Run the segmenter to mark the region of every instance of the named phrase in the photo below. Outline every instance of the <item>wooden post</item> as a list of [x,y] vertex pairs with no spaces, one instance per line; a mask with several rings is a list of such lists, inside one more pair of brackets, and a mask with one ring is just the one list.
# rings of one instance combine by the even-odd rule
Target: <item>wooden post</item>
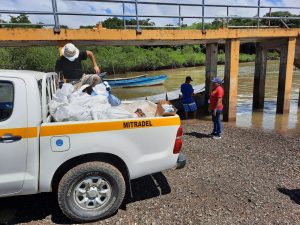
[[299,94],[298,103],[298,107],[300,107],[300,86],[299,88]]
[[254,79],[253,96],[253,109],[261,109],[264,107],[265,87],[266,72],[267,64],[267,50],[262,47],[260,43],[256,43],[256,50],[255,69]]
[[[300,109],[298,109],[298,113],[297,113],[297,121],[299,121],[296,123],[296,128],[295,128],[296,131],[299,131],[300,130],[300,113],[299,112]],[[300,98],[299,98],[299,101],[300,101]],[[300,95],[300,93],[299,94]],[[300,97],[300,96],[299,97]]]
[[211,89],[210,91],[211,84],[210,86],[210,81],[212,78],[217,76],[217,70],[218,52],[218,44],[216,43],[211,43],[206,45],[206,70],[205,77],[206,75],[205,85],[205,101],[206,109],[208,109],[208,101],[210,93]]
[[282,46],[281,49],[280,58],[279,79],[278,85],[277,106],[277,113],[281,114],[290,112],[289,111],[290,105],[290,97],[292,85],[293,67],[295,53],[296,43],[296,38],[291,36],[288,40],[287,44]]
[[237,98],[238,78],[239,60],[240,40],[238,39],[228,39],[230,40],[226,40],[225,49],[225,64],[224,87],[225,94],[224,99],[224,108],[223,117],[224,121],[235,121],[236,119],[236,112]]

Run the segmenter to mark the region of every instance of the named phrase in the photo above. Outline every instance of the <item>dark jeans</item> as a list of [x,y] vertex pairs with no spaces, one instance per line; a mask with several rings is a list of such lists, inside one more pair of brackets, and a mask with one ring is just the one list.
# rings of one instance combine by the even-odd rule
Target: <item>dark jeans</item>
[[213,134],[220,136],[222,131],[222,123],[220,117],[220,116],[222,112],[222,110],[217,110],[216,115],[215,117],[213,114],[213,110],[211,110],[213,124],[214,124]]

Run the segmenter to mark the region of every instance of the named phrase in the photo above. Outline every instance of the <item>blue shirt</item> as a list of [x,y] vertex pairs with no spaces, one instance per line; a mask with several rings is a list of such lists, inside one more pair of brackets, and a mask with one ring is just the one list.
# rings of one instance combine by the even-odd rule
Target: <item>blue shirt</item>
[[192,96],[192,95],[194,91],[194,90],[191,84],[187,83],[183,83],[181,86],[181,91],[183,95],[183,104],[189,104],[193,102],[194,102],[194,100]]

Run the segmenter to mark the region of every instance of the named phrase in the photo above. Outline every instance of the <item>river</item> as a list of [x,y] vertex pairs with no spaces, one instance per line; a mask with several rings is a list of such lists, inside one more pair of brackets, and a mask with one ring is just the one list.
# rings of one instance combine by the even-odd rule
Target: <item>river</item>
[[[300,70],[295,70],[293,76],[293,84],[291,98],[290,113],[286,115],[277,115],[276,112],[277,88],[278,84],[279,61],[268,61],[267,68],[267,72],[265,92],[265,105],[263,110],[253,112],[252,109],[253,85],[254,75],[254,62],[248,63],[240,63],[239,70],[238,93],[237,118],[235,125],[241,127],[251,127],[262,128],[266,130],[274,130],[285,135],[286,133],[300,135],[300,110],[298,107],[298,102],[300,83]],[[113,89],[113,93],[121,99],[127,99],[139,97],[144,97],[178,89],[181,83],[184,82],[186,76],[189,75],[193,78],[193,85],[201,84],[205,82],[205,67],[201,66],[202,67],[194,67],[153,71],[144,72],[151,75],[160,74],[168,74],[168,79],[163,86],[146,87],[132,88],[128,89],[124,88],[117,88]],[[115,77],[129,77],[143,74],[143,72],[133,72],[125,74],[116,74]],[[218,65],[218,76],[223,78],[224,74],[224,65]],[[209,121],[209,117],[204,119]],[[114,76],[110,76],[112,79]]]

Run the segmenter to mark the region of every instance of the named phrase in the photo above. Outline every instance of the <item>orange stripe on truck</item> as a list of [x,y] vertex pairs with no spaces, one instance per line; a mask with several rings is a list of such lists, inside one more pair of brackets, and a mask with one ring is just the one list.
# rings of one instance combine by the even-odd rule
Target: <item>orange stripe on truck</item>
[[30,127],[28,128],[20,128],[4,129],[0,129],[0,136],[5,136],[3,135],[11,134],[15,136],[18,135],[22,137],[23,138],[34,138],[38,136],[37,127]]
[[128,120],[109,122],[98,122],[71,124],[56,125],[54,124],[42,126],[40,132],[40,136],[52,136],[56,135],[75,134],[81,133],[98,132],[104,131],[123,130],[143,128],[151,127],[172,126],[180,125],[180,119],[177,115],[177,117],[167,118],[144,119],[134,120]]

